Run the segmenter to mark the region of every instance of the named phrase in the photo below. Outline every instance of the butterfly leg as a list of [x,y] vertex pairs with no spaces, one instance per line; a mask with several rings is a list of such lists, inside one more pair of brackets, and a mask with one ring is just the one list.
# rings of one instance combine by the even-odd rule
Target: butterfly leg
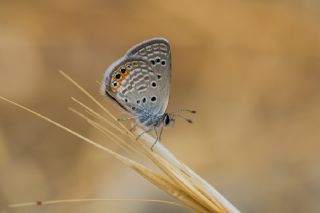
[[122,118],[118,118],[117,121],[121,122],[130,120],[138,117],[139,116],[130,116],[132,117]]
[[160,142],[161,138],[163,130],[164,127],[162,126],[160,130],[159,136],[159,140]]
[[139,134],[136,139],[137,140],[144,134],[149,132],[153,130],[153,128],[150,128],[146,130]]
[[[153,151],[153,147],[155,146],[159,139],[159,137],[156,127],[153,127],[153,130],[155,134],[156,138],[156,139],[152,145],[151,147],[151,151]],[[161,131],[162,133],[162,130]]]
[[131,132],[134,130],[135,130],[135,129],[138,125],[138,123],[136,123],[136,124],[128,130]]

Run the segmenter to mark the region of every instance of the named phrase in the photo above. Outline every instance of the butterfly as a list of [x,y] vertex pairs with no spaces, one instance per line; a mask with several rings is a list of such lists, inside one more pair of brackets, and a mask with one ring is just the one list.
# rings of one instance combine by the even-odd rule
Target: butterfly
[[[153,130],[156,137],[156,139],[151,148],[159,141],[164,127],[168,127],[173,125],[175,120],[175,115],[183,118],[191,124],[191,120],[182,116],[177,113],[184,111],[195,113],[195,111],[183,109],[172,113],[167,113],[166,111],[168,104],[170,92],[171,78],[171,52],[169,42],[164,38],[154,38],[144,41],[134,46],[122,57],[110,65],[104,73],[103,92],[110,97],[124,109],[133,115],[133,116],[123,120],[137,118],[147,129],[139,135],[137,139],[142,135]],[[160,128],[160,132],[156,131]],[[134,127],[138,125],[137,123]]]

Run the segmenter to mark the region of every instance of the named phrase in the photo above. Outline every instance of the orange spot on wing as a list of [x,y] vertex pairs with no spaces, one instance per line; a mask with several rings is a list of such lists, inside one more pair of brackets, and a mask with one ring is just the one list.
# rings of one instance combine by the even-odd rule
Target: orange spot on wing
[[[122,81],[126,79],[126,78],[129,74],[129,70],[126,68],[125,67],[127,66],[125,65],[123,66],[122,66],[118,68],[113,72],[111,81],[110,86],[115,93],[119,88],[121,85]],[[115,75],[119,73],[122,76],[118,79],[115,78]],[[120,69],[121,67],[125,68],[126,70],[125,74],[124,72],[123,74]],[[117,86],[113,86],[113,84],[112,84],[115,80],[118,84]]]

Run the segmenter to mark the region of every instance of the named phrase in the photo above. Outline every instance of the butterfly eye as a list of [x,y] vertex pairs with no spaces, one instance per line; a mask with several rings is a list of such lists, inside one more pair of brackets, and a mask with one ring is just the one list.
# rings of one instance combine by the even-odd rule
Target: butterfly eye
[[129,70],[130,69],[132,68],[131,64],[127,64],[126,66]]
[[156,58],[156,63],[159,63],[160,62],[160,58]]
[[167,115],[166,114],[164,121],[166,126],[167,125],[170,123],[170,117]]

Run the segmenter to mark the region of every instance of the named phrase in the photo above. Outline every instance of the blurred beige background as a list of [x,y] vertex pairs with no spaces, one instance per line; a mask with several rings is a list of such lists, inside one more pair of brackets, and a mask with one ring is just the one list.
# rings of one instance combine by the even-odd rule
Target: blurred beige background
[[[198,114],[193,117],[195,124],[191,126],[180,119],[174,127],[164,132],[162,143],[169,147],[178,157],[207,180],[243,212],[320,212],[320,153],[320,2],[315,0],[273,1],[251,0],[211,1],[207,0],[197,1],[140,1],[111,0],[107,1],[1,1],[0,7],[0,94],[34,109],[92,138],[103,141],[102,136],[66,108],[71,105],[70,96],[75,96],[88,103],[87,99],[58,73],[58,69],[63,69],[116,113],[120,110],[107,99],[100,95],[96,80],[101,80],[104,71],[110,63],[122,56],[133,44],[155,36],[164,36],[171,42],[173,58],[173,72],[172,91],[168,111],[183,108],[197,109]],[[10,203],[52,199],[83,198],[129,198],[172,199],[126,167],[103,152],[83,143],[78,139],[29,114],[1,101],[0,106],[0,210]],[[28,207],[5,212],[184,212],[180,209],[163,205],[120,202],[94,202],[37,207]]]

